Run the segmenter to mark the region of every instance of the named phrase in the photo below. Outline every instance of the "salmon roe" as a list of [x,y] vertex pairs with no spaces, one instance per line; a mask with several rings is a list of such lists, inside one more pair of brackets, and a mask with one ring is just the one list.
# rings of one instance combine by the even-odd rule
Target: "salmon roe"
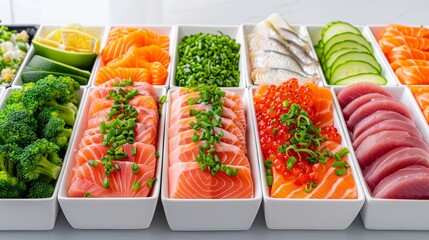
[[[309,119],[315,123],[315,108],[313,105],[313,91],[305,84],[299,83],[296,79],[292,79],[279,86],[267,86],[265,92],[256,94],[254,100],[256,116],[258,127],[262,152],[266,160],[271,160],[273,170],[283,175],[286,181],[293,181],[298,185],[303,185],[312,181],[316,181],[323,176],[326,166],[320,163],[310,164],[306,159],[307,153],[302,152],[298,155],[295,151],[289,151],[285,153],[279,152],[279,147],[288,142],[292,138],[290,131],[297,126],[281,123],[280,116],[287,113],[293,103],[299,104],[303,110],[307,111]],[[325,136],[329,139],[337,142],[341,142],[341,137],[338,133],[335,127],[324,127],[321,132],[321,136]],[[293,155],[297,160],[289,170],[287,169],[288,161]],[[317,151],[317,146],[310,146],[306,149]]]

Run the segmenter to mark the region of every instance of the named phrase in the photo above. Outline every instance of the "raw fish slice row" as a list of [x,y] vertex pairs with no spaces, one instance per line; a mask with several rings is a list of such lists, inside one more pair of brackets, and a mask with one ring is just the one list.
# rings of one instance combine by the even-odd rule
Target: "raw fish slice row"
[[395,199],[429,199],[429,168],[421,166],[410,166],[399,170],[385,178],[377,185],[373,192],[374,197],[378,198]]
[[429,168],[429,154],[423,150],[419,148],[414,148],[405,147],[401,148],[397,148],[390,151],[379,158],[364,170],[363,174],[365,179],[370,189],[373,190],[383,179],[397,171],[406,167],[414,165],[418,165],[423,166]]
[[[278,198],[296,198],[319,199],[353,199],[357,197],[357,192],[353,176],[350,169],[347,172],[347,174],[340,177],[335,174],[336,169],[331,167],[334,160],[327,158],[326,161],[326,171],[316,189],[309,193],[303,192],[303,187],[295,184],[293,181],[286,181],[283,176],[273,169],[272,171],[274,180],[272,188],[271,197]],[[332,141],[327,141],[321,144],[321,150],[326,149],[334,154],[339,151],[344,147],[337,143]]]
[[[155,100],[157,99],[157,95],[156,91],[152,85],[148,83],[144,82],[136,84],[135,82],[132,86],[122,87],[120,87],[120,88],[130,90],[130,89],[134,89],[138,91],[138,96],[150,96],[154,98]],[[119,87],[115,87],[113,86],[109,87],[105,85],[100,85],[99,87],[95,88],[91,91],[90,98],[91,102],[98,98],[105,99],[108,94],[109,94],[111,90],[114,90],[119,89]],[[118,80],[113,80],[112,84],[117,81]],[[111,82],[107,82],[108,85]]]
[[[233,145],[221,142],[214,143],[214,147],[219,158],[221,163],[233,167],[238,166],[242,166],[250,168],[250,163],[243,151],[240,150],[240,148]],[[199,147],[205,143],[205,141],[201,141],[199,142],[192,143],[185,145],[181,145],[174,149],[169,148],[169,165],[170,167],[180,162],[195,162],[196,157],[199,153]]]
[[[190,112],[191,109],[193,109],[201,111],[205,111],[210,110],[211,106],[203,104],[198,104],[196,105],[186,106],[179,108],[172,108],[172,110],[170,116],[170,124],[174,123],[179,120],[184,118],[188,118],[191,117]],[[242,123],[237,115],[230,109],[226,107],[223,107],[222,114],[223,115],[219,117],[227,118],[233,121],[242,132],[245,133],[245,126],[242,125]]]
[[394,48],[386,55],[390,63],[397,61],[410,59],[421,60],[425,60],[429,61],[429,52],[427,51],[423,51],[406,45],[402,45]]
[[391,98],[394,98],[392,94],[387,90],[378,86],[378,85],[370,83],[359,83],[350,86],[344,89],[337,95],[338,101],[340,105],[343,109],[351,102],[355,99],[363,95],[370,93],[378,93],[382,94]]
[[154,32],[150,30],[143,28],[138,28],[132,27],[124,28],[116,27],[112,29],[109,32],[107,44],[109,44],[113,41],[126,36],[131,33],[136,31],[140,31],[145,32],[148,36],[149,37],[155,40],[158,44],[160,46],[163,48],[168,49],[169,45],[169,40],[168,36],[161,35]]
[[[156,111],[158,111],[158,105],[154,98],[150,96],[139,95],[135,97],[127,104],[131,105],[136,108],[141,107]],[[106,99],[96,98],[92,100],[92,101],[89,108],[88,115],[89,118],[96,115],[98,112],[111,107],[115,104],[113,99]]]
[[385,98],[390,98],[391,100],[391,97],[378,93],[370,93],[361,96],[355,99],[346,106],[342,111],[344,117],[346,121],[347,121],[352,114],[361,106],[371,101],[373,101]]
[[[224,99],[223,97],[224,104],[224,108],[228,108],[234,111],[235,114],[239,117],[241,122],[242,122],[242,124],[246,129],[247,123],[246,125],[245,110],[241,100],[239,96],[234,93],[228,92],[230,91],[225,91],[226,95]],[[193,92],[187,93],[185,92],[186,90],[181,89],[174,92],[171,96],[172,102],[171,109],[175,109],[183,107],[188,106],[188,99],[192,99],[199,98],[199,92]],[[184,92],[184,93],[182,95],[178,96],[178,92]]]
[[[179,146],[182,145],[186,145],[192,143],[192,138],[195,131],[194,129],[188,129],[190,130],[183,131],[169,139],[169,144],[170,150],[175,149]],[[246,153],[246,147],[245,142],[241,142],[235,135],[223,129],[219,128],[215,128],[215,134],[219,134],[222,130],[224,135],[220,141],[229,144],[234,145],[240,148],[240,150]],[[201,134],[203,130],[201,129],[197,131],[199,135]]]
[[421,66],[429,66],[429,61],[416,59],[407,59],[405,60],[401,60],[395,61],[389,64],[392,68],[394,72],[395,71],[399,68],[402,67]]
[[[151,109],[149,109],[142,107],[137,107],[136,110],[138,114],[136,118],[137,119],[139,123],[143,123],[155,129],[157,129],[158,128],[159,120],[158,112]],[[95,115],[89,119],[87,124],[87,128],[92,128],[99,127],[100,123],[103,122],[109,123],[113,121],[115,118],[113,118],[109,120],[106,119],[105,115]]]
[[386,37],[379,40],[379,45],[383,53],[387,54],[394,48],[403,45],[407,45],[413,48],[419,49],[424,51],[428,51],[429,49],[429,39],[416,37],[408,36],[395,36],[393,37]]
[[135,82],[150,82],[151,80],[151,74],[148,69],[144,68],[112,68],[105,66],[103,66],[98,70],[97,75],[95,81],[95,85],[98,86],[104,83],[113,79],[118,79],[122,80],[127,79],[131,79]]
[[126,53],[115,58],[110,61],[106,64],[107,67],[114,68],[122,67],[123,68],[144,68],[149,69],[153,63],[158,62],[162,64],[167,70],[170,62],[170,57],[168,53],[158,46],[154,45],[149,46],[139,47],[132,46],[128,49]]
[[384,30],[381,36],[381,38],[386,37],[391,37],[399,35],[411,36],[425,38],[429,38],[429,29],[422,27],[414,27],[401,25],[395,24],[389,24]]
[[[134,162],[148,166],[154,166],[156,163],[155,150],[156,152],[155,146],[150,144],[138,143],[132,144],[123,144],[124,152],[129,157],[116,161],[116,160],[112,162],[125,162],[123,161]],[[86,164],[90,160],[101,160],[101,158],[107,155],[108,148],[103,146],[100,144],[92,144],[78,150],[76,154],[76,158],[77,167]],[[133,147],[136,147],[136,153],[133,157],[132,153]]]
[[[73,169],[75,173],[72,183],[68,192],[68,197],[83,197],[85,193],[91,193],[93,198],[120,197],[147,197],[151,190],[146,184],[148,179],[154,177],[155,171],[155,165],[153,164],[149,166],[137,164],[139,170],[137,173],[133,173],[131,166],[132,162],[125,162],[119,161],[115,163],[119,165],[120,169],[121,170],[112,172],[109,178],[110,184],[109,188],[104,188],[104,180],[106,177],[103,165],[99,160],[96,160],[98,166],[91,166],[87,164],[82,165]],[[135,190],[132,189],[133,185],[136,181],[140,182],[140,187]]]
[[169,198],[192,199],[221,199],[244,198],[249,198],[253,197],[253,189],[254,189],[251,172],[249,168],[241,166],[237,166],[238,170],[237,176],[233,177],[228,176],[221,172],[220,172],[213,176],[207,171],[201,171],[199,164],[196,162],[181,162],[169,167],[168,181],[169,181]]
[[402,83],[408,85],[425,85],[429,84],[429,66],[412,66],[408,67],[399,67],[395,72],[396,75],[401,82]]
[[357,149],[364,140],[372,135],[385,131],[403,131],[408,132],[413,136],[419,139],[422,139],[422,136],[419,130],[413,122],[407,122],[395,119],[391,119],[384,121],[374,125],[369,128],[353,140],[353,149]]
[[[171,139],[175,136],[179,134],[181,132],[186,131],[192,129],[189,123],[193,122],[197,122],[195,117],[191,117],[189,118],[181,119],[169,127],[168,132],[169,139]],[[226,118],[222,118],[221,125],[222,123],[222,129],[229,132],[237,137],[239,141],[245,145],[245,136],[232,120]]]

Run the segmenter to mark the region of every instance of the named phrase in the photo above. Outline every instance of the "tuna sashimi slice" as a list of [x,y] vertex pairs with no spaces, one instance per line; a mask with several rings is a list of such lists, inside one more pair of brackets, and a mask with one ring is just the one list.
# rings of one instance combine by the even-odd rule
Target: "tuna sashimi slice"
[[342,111],[344,117],[346,121],[347,121],[354,111],[364,104],[370,102],[370,101],[374,101],[380,99],[386,98],[390,98],[391,97],[378,93],[370,93],[361,96],[355,99],[346,106]]
[[[114,162],[120,162],[127,161],[150,166],[156,163],[156,159],[155,154],[156,149],[153,145],[141,143],[136,143],[132,144],[123,144],[124,153],[128,155],[128,157]],[[90,160],[101,160],[101,158],[107,155],[108,148],[103,146],[100,144],[93,144],[80,149],[76,154],[76,162],[78,166],[86,164]],[[132,152],[133,147],[136,147],[136,153],[133,157]]]
[[[147,180],[154,177],[155,173],[155,163],[149,166],[138,164],[139,172],[134,174],[131,167],[132,162],[123,162],[119,161],[115,163],[119,165],[120,169],[121,170],[112,172],[108,178],[110,182],[110,187],[106,188],[104,186],[104,180],[106,176],[103,165],[99,160],[96,167],[87,164],[74,168],[73,170],[75,174],[68,192],[68,197],[83,197],[85,193],[90,193],[93,198],[118,197],[145,197],[149,196],[151,190],[147,185]],[[140,183],[140,187],[134,191],[133,187],[134,183],[138,181]]]
[[429,199],[429,168],[421,166],[409,166],[398,171],[390,175],[382,180],[376,187],[373,192],[373,196],[376,198],[395,199]]
[[231,177],[219,171],[214,177],[207,171],[202,171],[197,162],[181,162],[169,167],[168,181],[169,183],[169,198],[194,199],[216,199],[249,198],[253,197],[253,183],[250,168],[241,166],[235,166],[238,168],[238,172],[237,176]]
[[[197,132],[193,129],[188,129],[190,130],[183,131],[169,139],[169,146],[170,150],[176,149],[179,145],[186,145],[192,143],[192,137],[193,137],[195,132]],[[222,131],[224,135],[220,141],[229,144],[234,145],[240,148],[240,150],[246,153],[246,147],[245,142],[240,142],[240,140],[233,134],[227,131],[220,128],[215,128],[215,133],[218,134]],[[201,128],[198,132],[197,130],[198,136],[201,136],[201,134],[203,130]]]
[[[202,104],[198,104],[196,105],[186,106],[179,108],[172,108],[170,116],[170,125],[175,122],[182,118],[186,118],[191,117],[190,112],[191,109],[193,109],[201,111],[206,111],[211,109],[211,105]],[[230,109],[226,107],[223,107],[222,113],[221,117],[231,119],[240,129],[244,134],[246,130],[245,127],[238,116],[235,113],[235,112]]]
[[[214,144],[215,151],[216,150],[215,154],[217,154],[219,158],[221,163],[230,166],[241,166],[250,167],[249,161],[243,151],[241,151],[239,147],[229,144],[221,142],[218,142]],[[200,141],[198,142],[192,143],[185,145],[181,145],[174,149],[170,148],[169,155],[169,167],[180,162],[196,162],[196,157],[199,153],[199,147],[205,143],[205,141]]]
[[354,138],[353,145],[354,149],[357,149],[362,142],[367,138],[370,136],[383,131],[403,131],[408,132],[413,136],[417,137],[418,138],[422,138],[422,136],[420,132],[417,128],[414,123],[410,122],[406,122],[401,120],[394,119],[391,119],[384,121],[374,125],[370,127],[363,132],[355,139]]
[[371,83],[363,82],[365,83],[358,83],[345,88],[339,92],[337,96],[339,104],[343,109],[351,102],[355,99],[363,95],[370,93],[379,93],[387,96],[393,98],[393,95],[387,90],[375,84]]
[[366,117],[375,112],[381,110],[388,110],[396,112],[412,120],[413,119],[411,115],[406,106],[399,102],[395,100],[391,99],[382,99],[380,100],[368,102],[357,109],[351,115],[347,122],[347,128],[353,131],[356,124]]
[[393,119],[399,120],[413,124],[415,123],[411,120],[396,112],[387,110],[379,110],[375,112],[366,117],[356,124],[353,133],[353,139],[355,139],[365,131],[374,125],[375,125],[386,120]]
[[[274,181],[271,190],[271,197],[276,198],[300,198],[323,199],[352,199],[357,197],[357,192],[355,182],[351,171],[349,168],[344,176],[338,176],[335,174],[336,168],[331,167],[334,160],[330,158],[326,158],[325,172],[320,174],[320,178],[316,180],[317,186],[314,190],[309,193],[304,191],[304,186],[296,184],[293,179],[286,181],[282,174],[279,174],[277,170],[273,167],[272,170]],[[326,141],[321,144],[321,150],[325,149],[333,153],[340,151],[343,147],[343,146],[333,141]],[[321,163],[315,163],[319,165]]]
[[364,140],[356,150],[355,153],[361,168],[365,171],[365,168],[371,164],[377,159],[393,149],[401,147],[415,147],[420,148],[424,150],[429,153],[429,147],[423,140],[411,135],[410,133],[402,131],[384,131],[370,136]]
[[363,173],[365,179],[370,189],[372,190],[378,185],[381,180],[399,170],[409,166],[416,165],[420,165],[429,168],[429,154],[423,150],[419,148],[413,148],[405,147],[403,148],[397,148],[388,152],[378,159],[372,164],[367,167]]

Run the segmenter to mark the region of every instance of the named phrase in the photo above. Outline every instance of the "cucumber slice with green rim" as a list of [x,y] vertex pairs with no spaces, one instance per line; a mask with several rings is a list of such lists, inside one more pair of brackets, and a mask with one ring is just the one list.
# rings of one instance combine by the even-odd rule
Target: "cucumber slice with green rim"
[[370,53],[372,53],[368,48],[361,44],[355,41],[349,40],[341,42],[335,44],[326,52],[324,52],[323,61],[324,62],[331,58],[331,54],[334,52],[344,48],[356,49],[357,50],[364,51]]
[[367,73],[363,73],[365,74],[360,74],[344,78],[345,79],[341,79],[336,82],[335,85],[349,85],[362,82],[368,82],[380,85],[384,85],[388,82],[387,81],[384,77],[377,74]]
[[27,71],[22,73],[21,78],[23,83],[36,82],[39,80],[44,78],[50,75],[52,75],[56,77],[64,76],[68,76],[72,78],[81,85],[87,85],[88,83],[88,79],[84,78],[83,77],[71,74],[60,73],[56,72],[40,71]]
[[363,45],[372,53],[373,53],[373,50],[371,45],[362,35],[358,35],[353,33],[343,33],[334,36],[327,41],[324,46],[324,53],[328,52],[331,47],[333,46],[337,43],[342,42],[347,40],[351,40],[359,43]]
[[323,64],[322,67],[324,71],[328,70],[332,65],[338,57],[346,53],[353,52],[362,52],[367,53],[369,52],[358,50],[359,49],[349,48],[342,48],[342,49],[332,52],[332,53]]
[[361,35],[361,31],[355,27],[348,23],[340,21],[335,21],[337,22],[332,22],[323,28],[322,33],[322,42],[326,43],[329,39],[336,35],[344,33],[353,33],[359,35]]
[[337,58],[333,63],[330,69],[331,74],[331,76],[334,71],[335,73],[336,68],[341,65],[341,64],[351,60],[359,61],[363,61],[368,63],[372,65],[375,69],[376,68],[378,73],[381,74],[382,70],[381,66],[380,65],[374,57],[373,55],[363,52],[350,52],[342,55]]
[[319,60],[320,59],[321,59],[323,55],[323,47],[321,47],[318,45],[316,45],[315,48],[316,54]]
[[355,75],[364,73],[368,73],[379,74],[376,68],[374,67],[370,64],[366,62],[362,61],[357,61],[351,60],[353,61],[348,61],[341,64],[332,72],[331,77],[329,80],[329,84],[334,84],[338,81],[344,78],[346,78]]
[[50,72],[56,72],[70,74],[78,76],[89,79],[91,73],[88,71],[77,68],[63,63],[37,55],[35,55],[29,62],[27,66]]

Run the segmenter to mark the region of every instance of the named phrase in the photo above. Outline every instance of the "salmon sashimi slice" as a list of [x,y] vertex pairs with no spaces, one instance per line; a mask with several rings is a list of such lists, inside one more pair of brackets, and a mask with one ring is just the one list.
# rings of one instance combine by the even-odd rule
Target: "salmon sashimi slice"
[[314,125],[321,128],[334,125],[333,115],[333,110],[332,97],[330,90],[326,88],[321,88],[316,85],[312,83],[306,83],[308,87],[312,90],[312,94],[313,106],[315,114],[315,118]]
[[[350,168],[347,171],[346,175],[338,176],[335,174],[336,168],[332,167],[332,165],[336,160],[334,159],[326,158],[325,172],[317,181],[317,187],[308,193],[304,191],[304,186],[295,184],[293,180],[286,181],[282,174],[279,174],[276,169],[272,168],[273,177],[274,181],[271,190],[271,197],[276,198],[300,198],[323,199],[353,199],[357,198],[357,189]],[[321,144],[320,148],[322,151],[326,149],[334,154],[343,148],[341,145],[333,141],[326,141]]]
[[[189,117],[191,118],[187,118],[181,119],[179,120],[169,127],[168,132],[169,139],[170,139],[179,134],[180,132],[192,129],[189,123],[197,121],[195,117]],[[245,143],[245,136],[246,136],[237,126],[232,120],[226,118],[222,118],[221,122],[222,128],[223,129],[233,134],[238,138],[240,142]]]
[[[137,112],[138,114],[136,118],[137,119],[139,123],[143,123],[148,126],[157,129],[159,120],[158,112],[154,110],[143,107],[136,107]],[[93,115],[88,121],[87,126],[87,128],[92,128],[99,127],[99,126],[101,122],[105,122],[106,124],[112,122],[116,117],[116,116],[111,119],[106,119],[105,114],[106,113],[110,112],[110,108],[106,108],[106,109],[101,111],[100,114]]]
[[403,45],[406,45],[412,48],[421,49],[419,50],[428,51],[429,49],[429,39],[416,37],[406,36],[396,36],[392,37],[386,37],[379,40],[379,44],[382,51],[386,54],[390,52],[393,48]]
[[395,73],[400,81],[404,84],[409,85],[422,85],[429,84],[429,66],[411,66],[409,67],[401,67],[397,69],[396,69]]
[[104,137],[104,135],[97,133],[98,134],[87,135],[83,135],[80,141],[79,145],[79,149],[83,148],[83,147],[95,144],[99,145],[100,143],[101,145]]
[[[85,193],[90,193],[93,198],[120,197],[148,197],[151,191],[147,184],[148,179],[154,178],[155,172],[155,165],[146,165],[138,164],[138,172],[134,173],[131,167],[132,162],[126,162],[118,161],[115,163],[119,165],[120,169],[121,170],[112,172],[108,178],[111,186],[107,188],[104,187],[104,180],[106,176],[103,165],[100,161],[97,160],[97,166],[91,166],[87,164],[82,165],[73,169],[75,174],[68,192],[68,197],[84,197]],[[141,184],[138,189],[134,190],[133,186],[137,181]]]
[[413,59],[408,59],[406,60],[400,60],[393,62],[390,64],[394,72],[395,70],[401,67],[421,66],[429,66],[429,61],[425,60]]
[[[193,129],[188,129],[190,130],[183,131],[169,139],[169,148],[171,149],[175,149],[179,146],[182,145],[186,145],[192,143],[192,136],[193,138],[195,132],[197,132],[199,137],[203,131],[203,130],[196,131]],[[246,153],[246,147],[245,142],[241,142],[237,137],[237,136],[227,131],[220,128],[215,128],[215,133],[218,134],[222,131],[224,135],[220,141],[229,144],[234,145],[240,148],[240,150]]]
[[[246,122],[245,111],[244,106],[241,99],[237,94],[229,92],[230,91],[226,91],[226,96],[222,99],[224,103],[224,108],[228,108],[232,110],[239,117],[242,124],[245,129],[247,125]],[[199,92],[187,92],[187,90],[182,88],[178,90],[171,94],[171,99],[172,103],[171,105],[171,109],[175,109],[185,107],[183,106],[188,106],[188,100],[191,99],[199,98]]]
[[[124,79],[117,77],[116,77],[102,83],[98,85],[96,85],[100,88],[116,88],[118,87],[117,84],[122,82],[128,79]],[[146,82],[137,82],[133,80],[133,84],[131,86],[127,86],[124,88],[138,88],[145,85],[151,86],[152,85]]]
[[98,70],[97,76],[94,81],[96,86],[100,85],[104,83],[113,79],[117,79],[118,78],[122,80],[127,79],[131,79],[135,82],[149,82],[151,81],[150,77],[149,70],[145,68],[112,68],[104,66]]
[[[147,167],[155,166],[156,162],[155,151],[156,151],[155,146],[149,144],[141,143],[137,143],[131,144],[124,144],[123,147],[124,153],[128,155],[128,157],[120,160],[115,160],[112,162],[122,162],[126,161],[131,162],[135,162],[143,165]],[[101,160],[101,158],[107,155],[108,148],[103,146],[100,144],[92,144],[80,149],[76,154],[76,159],[77,167],[87,163],[90,160]],[[133,147],[136,147],[136,153],[133,157],[132,153]]]
[[[152,96],[139,95],[135,97],[130,101],[129,100],[129,105],[133,105],[135,107],[139,106],[142,107],[156,111],[158,110],[158,106],[156,101],[155,100]],[[96,98],[91,102],[88,113],[89,118],[90,118],[100,111],[113,106],[114,104],[114,100],[112,99],[108,99]]]
[[[157,39],[152,38],[144,31],[134,31],[124,36],[112,41],[108,44],[104,48],[101,53],[103,63],[107,63],[112,60],[124,54],[132,47],[142,47],[146,46],[155,45],[159,43]],[[164,48],[160,48],[168,52],[168,44],[166,49],[165,46],[165,42],[161,44]]]
[[[120,87],[123,89],[133,89],[138,90],[138,96],[150,96],[156,99],[157,95],[156,91],[151,84],[147,83],[142,83],[134,86]],[[106,99],[106,97],[110,92],[112,90],[116,90],[120,88],[116,87],[104,87],[101,85],[98,87],[93,89],[90,94],[90,102],[95,101],[95,99]]]
[[[250,167],[249,161],[243,151],[241,151],[239,147],[229,144],[221,142],[214,143],[214,147],[219,158],[221,163],[230,166],[241,166]],[[196,162],[196,157],[199,153],[199,146],[204,144],[206,141],[199,141],[201,142],[196,142],[185,145],[180,145],[175,149],[169,148],[169,165],[170,167],[177,163],[182,162]]]
[[140,48],[136,47],[132,47],[123,55],[117,57],[106,64],[107,67],[115,68],[119,67],[132,68],[149,68],[153,63],[157,62],[161,63],[166,70],[168,68],[170,61],[170,57],[168,53],[158,46],[154,45],[149,46],[141,47]]
[[151,83],[153,85],[165,85],[168,75],[169,74],[167,69],[160,63],[158,62],[153,62],[150,67]]
[[418,27],[407,26],[396,24],[390,24],[385,28],[383,33],[381,36],[382,38],[387,37],[393,37],[399,35],[410,36],[422,38],[429,38],[429,30],[428,28]]
[[429,124],[429,87],[417,86],[410,86],[410,88],[419,106],[422,111],[425,118],[428,124]]
[[401,60],[413,59],[416,60],[425,60],[429,61],[429,52],[420,50],[409,46],[403,45],[404,46],[399,46],[392,49],[386,56],[390,63]]
[[148,36],[149,37],[154,40],[154,43],[164,49],[168,50],[169,46],[169,37],[167,36],[156,33],[148,29],[142,28],[130,27],[124,28],[116,27],[111,29],[108,36],[108,40],[107,44],[109,44],[114,41],[120,38],[124,37],[133,32],[137,31],[141,31],[145,32]]
[[[172,110],[170,116],[170,124],[171,124],[183,118],[187,118],[191,117],[190,112],[190,110],[193,110],[206,111],[212,108],[211,107],[210,105],[202,104],[198,104],[196,105],[186,106],[179,108],[172,108]],[[222,116],[220,117],[231,119],[243,133],[245,133],[245,128],[237,115],[230,109],[226,107],[224,107],[222,111]]]
[[253,197],[253,189],[254,189],[251,172],[249,168],[241,166],[237,166],[238,170],[237,176],[233,177],[228,176],[221,172],[220,172],[213,176],[207,171],[201,171],[198,162],[179,162],[179,163],[169,167],[168,181],[169,183],[169,198],[194,199],[219,199],[242,198],[249,198]]
[[[135,135],[135,142],[139,142],[144,143],[155,145],[157,141],[158,136],[157,135],[157,127],[151,126],[144,123],[136,123],[134,127]],[[86,129],[82,136],[82,138],[80,143],[79,146],[80,149],[82,145],[83,146],[90,145],[91,141],[96,141],[98,140],[90,139],[94,136],[101,135],[100,130],[100,129],[97,125],[97,127]]]

